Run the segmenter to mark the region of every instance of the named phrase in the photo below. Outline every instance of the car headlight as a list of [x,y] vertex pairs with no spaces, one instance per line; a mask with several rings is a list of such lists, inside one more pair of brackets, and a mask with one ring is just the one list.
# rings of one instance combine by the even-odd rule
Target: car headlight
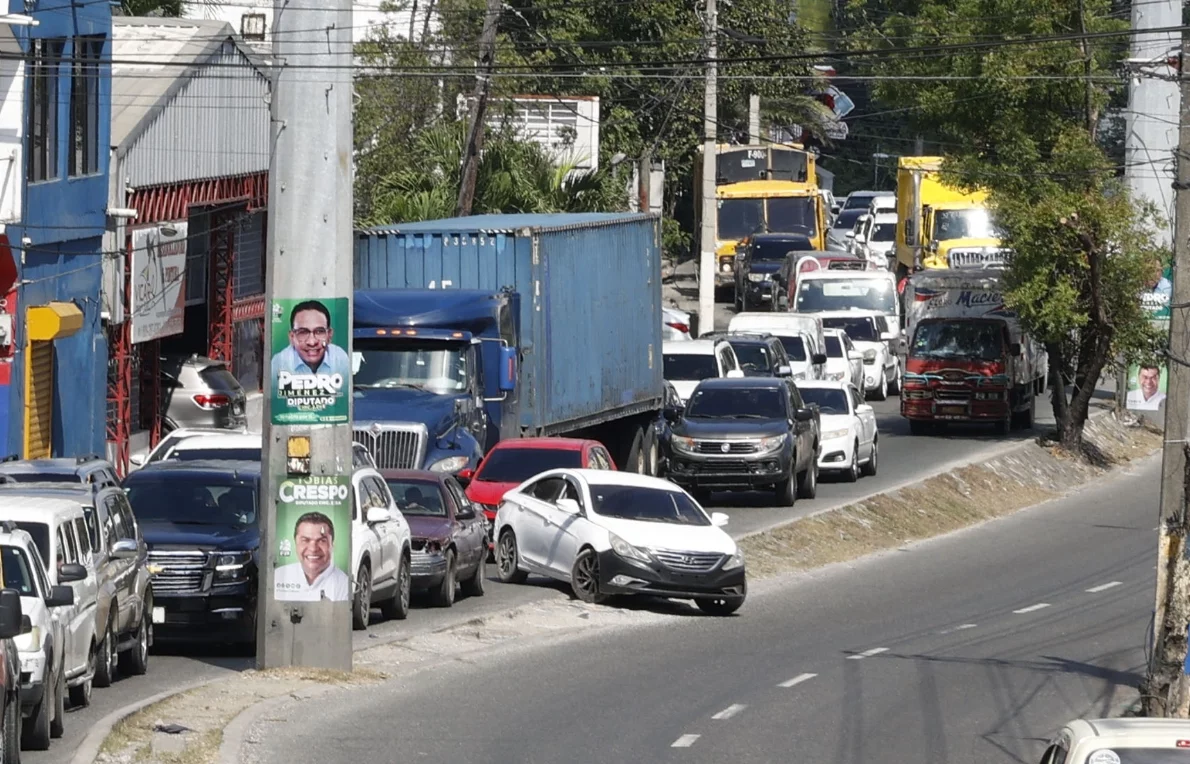
[[628,543],[616,535],[609,532],[609,540],[613,551],[619,556],[626,559],[633,560],[644,563],[650,563],[651,559],[647,552]]
[[877,352],[874,350],[868,350],[863,353],[863,362],[869,365],[875,363],[877,356]]
[[694,453],[696,450],[696,442],[693,438],[682,436],[675,436],[671,435],[670,441],[675,450],[681,451],[687,453]]
[[769,437],[761,438],[758,443],[758,450],[761,452],[767,452],[777,450],[784,444],[789,435],[783,433],[779,435]]
[[823,440],[828,440],[846,437],[849,433],[849,429],[838,429],[824,432],[821,436]]
[[[18,652],[23,653],[36,653],[36,660],[41,661],[41,632],[40,627],[34,626],[30,632],[16,636],[13,640]],[[32,657],[22,656],[22,663],[28,662]]]
[[741,552],[737,550],[724,564],[722,568],[723,571],[733,570],[744,565],[744,559]]
[[748,273],[748,280],[752,282],[759,283],[768,280],[768,274],[752,273]]
[[232,552],[221,552],[216,555],[214,580],[221,582],[243,580],[247,576],[246,567],[252,557],[252,551],[234,551]]
[[834,381],[840,381],[844,380],[847,375],[847,372],[838,372],[836,373],[831,373],[827,375],[827,379]]
[[440,473],[454,473],[466,468],[470,458],[466,456],[454,456],[438,460],[430,466],[430,471]]

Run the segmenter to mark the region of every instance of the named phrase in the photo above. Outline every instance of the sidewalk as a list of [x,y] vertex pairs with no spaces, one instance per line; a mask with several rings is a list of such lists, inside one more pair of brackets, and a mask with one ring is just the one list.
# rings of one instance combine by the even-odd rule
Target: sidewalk
[[[689,313],[695,318],[698,314],[698,285],[695,275],[695,264],[693,260],[688,260],[677,265],[668,279],[663,277],[662,300],[664,306],[674,307]],[[734,312],[730,304],[716,302],[714,330],[725,331]]]

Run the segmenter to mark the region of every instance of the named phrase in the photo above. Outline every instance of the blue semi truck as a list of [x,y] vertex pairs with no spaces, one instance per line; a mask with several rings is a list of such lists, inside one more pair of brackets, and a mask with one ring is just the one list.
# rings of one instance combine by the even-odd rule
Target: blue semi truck
[[595,438],[608,447],[620,468],[656,475],[659,454],[655,426],[663,404],[659,219],[654,215],[586,213],[487,215],[397,225],[356,232],[353,355],[354,439],[369,446],[381,468],[430,470],[452,473],[475,468],[485,453],[503,439],[547,435]]

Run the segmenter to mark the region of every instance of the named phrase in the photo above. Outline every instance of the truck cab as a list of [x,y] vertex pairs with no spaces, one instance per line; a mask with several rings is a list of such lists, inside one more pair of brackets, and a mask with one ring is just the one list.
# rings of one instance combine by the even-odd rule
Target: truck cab
[[515,383],[519,334],[519,295],[510,291],[386,289],[367,289],[355,293],[353,354],[354,440],[367,446],[381,469],[423,469],[450,474],[475,467],[486,451],[504,435],[514,436],[517,424]]
[[1001,246],[1003,234],[992,217],[988,208],[983,203],[968,201],[956,201],[923,206],[923,235],[926,242],[921,262],[923,268],[963,268],[1005,265],[1007,261],[1007,249]]

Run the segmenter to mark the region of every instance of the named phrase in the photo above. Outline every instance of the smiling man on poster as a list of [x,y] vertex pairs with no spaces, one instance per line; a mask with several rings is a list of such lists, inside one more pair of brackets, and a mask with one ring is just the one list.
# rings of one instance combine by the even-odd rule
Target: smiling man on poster
[[351,597],[351,584],[348,575],[334,565],[334,525],[328,516],[319,512],[307,512],[298,519],[294,528],[294,541],[298,562],[276,567],[274,581],[276,599],[286,601],[317,601],[324,598],[333,601],[348,601]]
[[273,307],[272,350],[271,371],[273,386],[272,420],[274,424],[320,424],[347,422],[347,399],[352,371],[350,357],[341,342],[336,342],[336,337],[345,337],[347,333],[346,299],[328,300],[275,300]]

